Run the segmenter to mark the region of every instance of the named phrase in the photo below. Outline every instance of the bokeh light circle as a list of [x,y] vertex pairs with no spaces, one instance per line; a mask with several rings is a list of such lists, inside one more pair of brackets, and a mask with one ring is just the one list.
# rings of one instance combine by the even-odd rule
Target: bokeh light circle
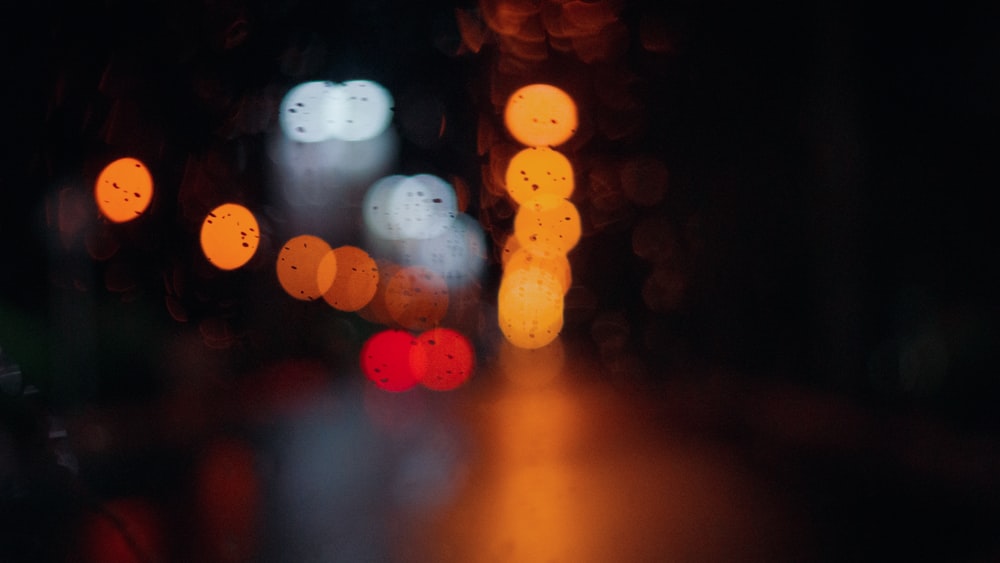
[[243,206],[235,203],[227,203],[217,207],[208,214],[203,221],[200,233],[200,245],[205,256],[210,263],[222,270],[233,270],[245,265],[254,255],[258,249],[260,238],[259,226],[253,213]]
[[345,141],[362,141],[376,137],[388,128],[393,118],[393,97],[381,84],[367,80],[350,80],[336,86],[331,95],[325,98],[325,115],[328,131],[331,136]]
[[497,316],[500,329],[506,339],[517,347],[529,349],[539,348],[549,343],[557,337],[562,329],[564,308],[562,285],[554,275],[536,270],[515,270],[504,273],[498,293],[497,304]]
[[574,190],[574,176],[572,167],[568,159],[559,152],[546,147],[529,147],[517,153],[512,159],[507,169],[505,181],[507,192],[515,202],[522,204],[539,194],[548,194],[561,198],[569,198]]
[[582,232],[581,218],[577,209],[570,201],[547,194],[542,194],[529,200],[518,209],[514,223],[514,231],[522,248],[535,254],[551,256],[567,254],[578,243]]
[[138,159],[126,157],[115,160],[106,166],[99,175],[95,183],[94,196],[99,209],[108,220],[118,223],[130,221],[142,215],[151,203],[153,194],[153,179],[147,167]]
[[295,299],[309,301],[317,299],[328,290],[336,276],[337,266],[336,257],[331,248],[324,240],[316,236],[306,234],[294,237],[286,242],[279,253],[276,263],[276,271],[279,282],[286,293]]
[[411,364],[423,361],[424,365],[413,365],[414,372],[424,374],[420,382],[427,388],[439,391],[448,391],[460,387],[471,377],[475,361],[475,355],[469,340],[461,333],[452,329],[439,327],[423,332],[417,339],[417,347],[413,350],[421,350],[411,355]]
[[578,124],[577,108],[573,99],[564,91],[554,86],[546,84],[533,84],[520,88],[511,95],[505,107],[504,120],[508,130],[516,140],[528,146],[538,147],[557,146],[569,140],[576,131]]
[[426,330],[437,326],[447,313],[449,301],[449,292],[445,280],[435,272],[420,266],[407,266],[399,269],[388,282],[385,295],[385,305],[393,320],[401,326],[411,330]]
[[292,88],[285,94],[279,107],[279,123],[284,134],[288,139],[299,142],[310,143],[320,142],[329,139],[332,135],[327,115],[330,100],[335,96],[338,86],[332,82],[322,81],[311,81],[301,83]]
[[415,371],[414,367],[426,366],[426,360],[421,357],[422,351],[413,335],[403,330],[389,329],[374,334],[363,345],[360,354],[360,364],[362,371],[369,380],[383,390],[394,392],[406,391],[417,385],[423,377],[424,373]]
[[379,281],[379,271],[376,261],[363,249],[354,246],[344,245],[333,250],[336,265],[334,278],[327,291],[323,292],[323,299],[331,306],[338,310],[350,312],[356,311],[366,306],[373,298],[376,293]]

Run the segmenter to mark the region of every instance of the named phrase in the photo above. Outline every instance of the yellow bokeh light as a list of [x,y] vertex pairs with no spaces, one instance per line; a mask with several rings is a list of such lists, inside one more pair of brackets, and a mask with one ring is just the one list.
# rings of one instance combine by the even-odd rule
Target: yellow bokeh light
[[567,254],[578,242],[581,236],[582,228],[579,212],[569,200],[546,194],[535,197],[523,204],[518,210],[514,223],[514,232],[521,247],[535,254],[549,257]]
[[534,275],[547,274],[559,281],[564,295],[570,288],[572,284],[572,272],[568,258],[564,255],[544,256],[533,254],[526,249],[521,248],[514,252],[505,265],[505,275],[521,270],[526,270],[528,275]]
[[536,147],[557,146],[567,141],[576,132],[578,121],[576,104],[566,92],[554,86],[546,84],[533,84],[521,88],[512,94],[506,105],[504,118],[507,129],[516,140],[526,145]]
[[259,226],[253,213],[239,204],[227,203],[216,208],[205,217],[200,232],[200,243],[204,254],[210,263],[222,270],[231,270],[239,268],[248,262],[257,251],[260,238]]
[[108,220],[118,223],[130,221],[141,215],[151,203],[153,194],[153,181],[150,172],[142,162],[134,158],[121,158],[107,165],[100,174],[95,184],[94,198],[101,212]]
[[401,267],[388,282],[385,295],[385,306],[394,320],[403,327],[412,330],[426,330],[437,326],[448,312],[449,294],[446,282],[442,277],[431,270],[420,266]]
[[573,169],[568,159],[559,152],[546,147],[529,147],[516,154],[512,159],[507,169],[505,178],[507,192],[514,201],[522,204],[539,194],[548,194],[561,198],[568,198],[573,193],[574,187]]
[[336,256],[330,246],[321,238],[311,235],[300,235],[289,240],[281,249],[276,264],[277,276],[282,287],[292,298],[308,301],[317,299],[327,291],[335,278],[338,267]]
[[500,329],[506,339],[512,344],[520,348],[533,349],[547,345],[557,337],[562,329],[564,305],[561,282],[549,273],[535,269],[505,272],[498,291],[497,312]]
[[379,269],[374,259],[362,249],[352,246],[342,246],[332,250],[335,257],[336,271],[332,283],[327,291],[323,293],[324,300],[330,305],[338,310],[351,312],[356,311],[366,306],[374,297],[378,288],[379,276]]

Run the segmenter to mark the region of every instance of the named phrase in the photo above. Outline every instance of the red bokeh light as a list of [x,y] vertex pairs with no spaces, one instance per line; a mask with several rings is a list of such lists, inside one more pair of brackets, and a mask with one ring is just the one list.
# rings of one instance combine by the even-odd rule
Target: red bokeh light
[[381,389],[393,392],[401,392],[413,388],[423,377],[423,373],[415,371],[414,367],[426,366],[426,359],[421,358],[423,352],[415,337],[407,331],[393,329],[377,333],[368,339],[361,349],[360,358],[361,369],[368,379]]
[[444,391],[456,389],[467,381],[472,373],[474,365],[474,351],[467,338],[459,332],[446,328],[435,328],[422,333],[417,339],[418,346],[414,347],[411,354],[411,365],[415,372],[423,373],[422,384],[431,390]]

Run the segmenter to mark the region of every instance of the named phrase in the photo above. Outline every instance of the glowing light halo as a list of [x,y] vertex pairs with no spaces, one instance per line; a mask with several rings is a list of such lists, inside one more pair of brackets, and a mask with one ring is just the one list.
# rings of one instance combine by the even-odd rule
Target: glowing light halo
[[506,339],[517,347],[530,349],[539,348],[548,344],[558,336],[562,329],[564,307],[562,287],[554,275],[544,272],[524,270],[515,270],[505,273],[501,281],[497,299],[497,317],[501,331]]
[[381,85],[376,82],[367,80],[350,80],[337,85],[332,95],[325,99],[325,116],[330,136],[347,141],[364,141],[378,136],[388,128],[393,118],[394,100],[390,93]]
[[336,256],[329,245],[322,239],[313,235],[303,234],[290,239],[283,245],[276,261],[276,272],[280,285],[288,295],[298,300],[311,301],[317,299],[327,291],[335,278],[337,269]]
[[399,269],[387,283],[385,298],[386,307],[394,321],[403,327],[412,330],[426,330],[437,326],[448,312],[449,294],[446,281],[433,271],[421,266],[406,266]]
[[422,374],[420,382],[423,386],[436,391],[449,391],[460,387],[471,377],[475,362],[475,354],[472,346],[464,334],[450,328],[436,327],[420,334],[417,338],[417,346],[411,349],[411,363],[415,373]]
[[110,162],[101,172],[94,184],[94,198],[102,215],[112,222],[121,223],[133,220],[143,214],[152,201],[154,184],[148,168],[138,159],[126,157]]
[[323,299],[331,306],[339,310],[349,312],[357,311],[368,305],[375,295],[377,290],[379,279],[379,271],[376,261],[363,249],[353,246],[346,245],[332,249],[336,264],[335,275],[328,289],[322,295]]
[[414,176],[392,175],[381,178],[371,185],[365,194],[362,205],[362,214],[367,231],[376,237],[387,240],[430,239],[443,234],[454,221],[458,213],[457,196],[453,187],[441,178],[428,174],[419,174]]
[[389,175],[378,180],[370,186],[365,195],[362,205],[362,215],[365,226],[369,233],[386,240],[397,240],[402,238],[402,227],[400,218],[393,208],[391,203],[396,190],[408,177],[403,175]]
[[393,392],[402,392],[413,388],[420,382],[424,374],[413,370],[427,364],[420,357],[423,351],[412,334],[404,330],[388,329],[372,335],[362,346],[359,359],[361,368],[367,379],[383,390]]
[[202,224],[199,240],[204,255],[211,264],[222,270],[232,270],[242,267],[252,258],[258,249],[260,237],[259,226],[253,213],[243,206],[235,203],[226,203],[217,207],[207,214]]
[[578,242],[582,233],[581,219],[578,210],[570,201],[548,194],[541,194],[527,201],[518,209],[514,222],[514,232],[521,247],[533,253],[545,256],[566,255]]
[[568,259],[565,255],[559,254],[548,256],[533,254],[527,249],[521,248],[514,252],[510,257],[504,267],[504,275],[511,275],[515,272],[524,270],[526,276],[540,276],[544,275],[551,276],[560,282],[564,296],[572,285],[572,270]]
[[430,239],[442,234],[453,221],[458,213],[457,204],[457,197],[453,187],[442,179],[429,174],[420,174],[408,177],[393,185],[388,197],[389,212],[397,217],[399,222],[399,233],[400,238],[423,239]]
[[512,136],[524,145],[536,147],[555,147],[569,140],[576,131],[578,124],[577,110],[575,102],[565,91],[548,84],[531,84],[518,89],[509,98],[505,107],[504,118],[505,125]]
[[285,94],[279,107],[279,123],[284,134],[288,139],[303,143],[314,143],[326,140],[333,136],[327,117],[329,100],[336,95],[338,88],[335,83],[327,81],[307,81],[294,86]]
[[517,153],[511,160],[505,174],[505,184],[507,192],[514,201],[522,204],[539,194],[548,194],[561,198],[569,198],[574,190],[574,180],[573,169],[568,159],[561,153],[546,147],[528,147]]

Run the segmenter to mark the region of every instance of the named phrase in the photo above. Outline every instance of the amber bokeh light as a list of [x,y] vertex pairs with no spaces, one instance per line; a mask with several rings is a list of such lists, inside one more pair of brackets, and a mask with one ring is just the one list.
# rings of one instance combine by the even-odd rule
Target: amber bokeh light
[[518,211],[514,225],[515,233],[522,248],[526,249],[530,252],[544,256],[566,255],[579,241],[582,231],[581,218],[575,206],[567,200],[549,195],[540,195],[526,202]]
[[577,108],[574,100],[564,91],[554,86],[546,84],[532,84],[521,88],[511,95],[506,106],[504,118],[507,129],[516,140],[529,147],[555,147],[569,140],[575,134],[578,124]]
[[342,246],[333,250],[333,261],[335,265],[335,275],[328,289],[322,294],[325,301],[331,306],[338,310],[351,312],[360,310],[368,304],[376,294],[379,281],[379,270],[375,260],[363,249],[353,246]]
[[108,220],[117,223],[130,221],[142,215],[151,203],[153,195],[153,179],[147,167],[138,159],[126,157],[114,161],[106,166],[99,175],[95,185],[94,198],[101,212]]
[[255,216],[245,207],[232,203],[227,203],[216,208],[205,217],[200,232],[200,244],[205,256],[211,264],[223,270],[233,270],[245,265],[254,255],[258,248],[260,237],[259,227]]
[[445,280],[433,271],[419,266],[407,266],[397,271],[388,282],[385,295],[386,308],[394,321],[403,327],[412,330],[426,330],[437,326],[447,314],[449,299],[449,292]]
[[546,147],[529,147],[516,154],[512,159],[507,169],[505,179],[507,192],[514,201],[522,204],[539,194],[548,194],[561,198],[569,198],[574,190],[574,178],[572,166],[567,158],[561,153]]
[[280,251],[276,264],[276,269],[279,282],[287,294],[299,300],[310,301],[317,299],[329,289],[335,278],[337,270],[336,256],[330,246],[322,239],[313,235],[299,235],[287,241]]

